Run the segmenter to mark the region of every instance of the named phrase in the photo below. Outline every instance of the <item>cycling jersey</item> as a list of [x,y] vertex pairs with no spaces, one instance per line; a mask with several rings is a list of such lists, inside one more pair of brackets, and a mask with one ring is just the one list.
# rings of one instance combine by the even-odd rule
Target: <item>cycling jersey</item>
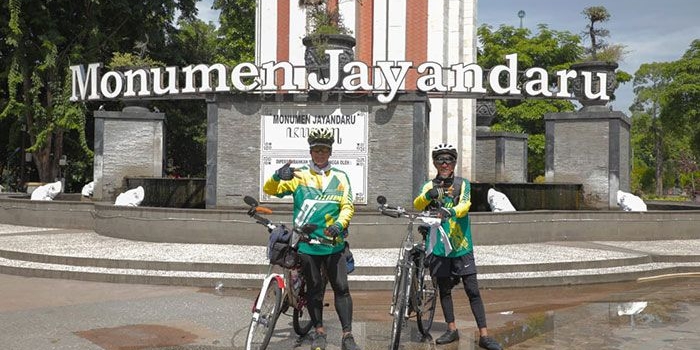
[[[460,257],[473,251],[470,220],[468,214],[471,204],[471,195],[470,182],[463,178],[461,186],[457,186],[453,185],[446,189],[446,195],[443,196],[443,206],[451,212],[452,216],[441,223],[442,230],[448,235],[451,247],[446,248],[439,235],[437,236],[429,235],[425,246],[433,248],[432,253],[437,256],[450,257]],[[434,185],[432,180],[425,183],[422,187],[420,193],[414,200],[414,207],[418,210],[426,210],[433,201],[430,198],[427,193]],[[456,187],[461,187],[459,194],[450,192]],[[430,242],[431,237],[438,237],[434,242]],[[459,198],[459,203],[454,202],[455,198]]]
[[[315,224],[319,227],[310,234],[311,238],[328,239],[324,234],[324,229],[336,223],[342,226],[343,231],[347,228],[354,213],[353,197],[347,173],[335,168],[319,173],[305,165],[295,169],[295,177],[287,181],[282,180],[275,174],[265,182],[263,189],[264,192],[281,198],[288,195],[292,195],[294,204],[293,218],[295,227],[308,223]],[[299,252],[312,255],[326,255],[336,253],[343,250],[345,245],[342,233],[337,238],[336,245],[300,243],[298,248]]]

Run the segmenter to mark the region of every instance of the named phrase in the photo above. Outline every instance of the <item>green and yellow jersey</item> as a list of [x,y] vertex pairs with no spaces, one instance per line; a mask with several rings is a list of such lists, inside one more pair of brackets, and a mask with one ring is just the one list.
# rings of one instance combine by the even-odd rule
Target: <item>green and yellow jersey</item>
[[[470,182],[463,178],[460,188],[460,194],[452,193],[454,185],[447,190],[447,194],[443,198],[443,207],[447,208],[452,214],[450,218],[442,222],[441,227],[447,233],[452,249],[447,255],[445,246],[439,238],[434,242],[430,242],[430,236],[427,238],[426,247],[433,247],[433,254],[437,256],[450,257],[460,257],[473,251],[470,220],[468,214],[471,204],[471,195]],[[432,201],[426,193],[434,187],[432,180],[425,183],[422,187],[419,195],[415,198],[413,202],[415,209],[422,211],[426,209]],[[455,198],[459,199],[459,203],[455,203]]]
[[[332,168],[324,173],[318,173],[306,166],[295,169],[295,177],[287,181],[282,180],[275,174],[265,182],[263,190],[266,194],[276,196],[280,198],[289,195],[293,196],[294,209],[293,214],[294,226],[300,226],[308,223],[315,224],[319,227],[311,234],[311,238],[328,239],[324,234],[324,229],[336,223],[342,226],[343,230],[347,228],[354,213],[353,195],[348,177],[346,173],[336,168]],[[298,248],[299,252],[312,255],[328,255],[344,250],[344,238],[340,234],[335,245],[300,243]]]

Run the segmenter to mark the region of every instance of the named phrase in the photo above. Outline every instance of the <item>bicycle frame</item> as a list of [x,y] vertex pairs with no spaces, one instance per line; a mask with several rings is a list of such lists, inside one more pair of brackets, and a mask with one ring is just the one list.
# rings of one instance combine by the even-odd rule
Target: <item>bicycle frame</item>
[[[410,298],[410,288],[412,280],[412,272],[415,266],[411,253],[415,245],[413,238],[413,227],[414,219],[411,217],[407,229],[407,233],[403,241],[401,249],[400,248],[395,272],[396,276],[393,289],[394,291],[392,298],[392,303],[390,309],[390,314],[393,315],[396,307],[398,294],[397,288],[398,288],[403,275],[406,274],[405,294],[403,292],[404,300],[407,306]],[[404,318],[408,318],[410,314],[410,308],[405,307]]]
[[[392,326],[391,344],[390,349],[398,349],[402,323],[410,317],[412,312],[415,312],[420,332],[425,336],[429,336],[429,331],[434,314],[435,294],[434,288],[426,287],[424,278],[427,276],[424,272],[425,267],[424,263],[425,253],[424,243],[427,232],[420,232],[424,235],[423,241],[416,243],[413,237],[413,228],[415,220],[420,219],[426,222],[430,221],[434,224],[437,217],[435,213],[426,212],[416,213],[410,213],[399,207],[389,207],[386,203],[386,198],[381,196],[377,199],[380,204],[379,210],[382,214],[396,218],[409,218],[406,235],[402,243],[397,261],[390,313],[394,319]],[[430,305],[426,316],[424,306]],[[426,303],[425,295],[433,296],[428,298]],[[417,259],[420,266],[416,265]],[[414,282],[414,278],[419,279]]]
[[[295,332],[301,337],[309,331],[311,325],[310,321],[306,324],[302,324],[299,320],[304,313],[302,309],[306,306],[304,299],[299,293],[305,284],[299,268],[284,268],[282,273],[273,272],[273,265],[271,264],[261,286],[260,292],[253,304],[251,323],[246,340],[246,350],[261,350],[267,347],[278,317],[291,306],[293,310],[293,320]],[[272,213],[269,209],[258,206],[257,200],[246,196],[245,201],[252,207],[247,213],[258,223],[266,227],[270,233],[278,227],[270,221],[258,213]],[[315,226],[308,225],[299,229],[293,228],[293,237],[296,233],[300,239],[307,237],[309,232],[314,230]],[[273,287],[274,300],[270,301],[266,297]],[[253,338],[262,337],[259,344],[253,345]],[[295,238],[290,238],[293,248],[296,243]],[[298,285],[294,281],[299,281]],[[265,314],[262,313],[265,308]],[[273,305],[265,303],[273,303]],[[262,329],[263,333],[258,329]]]

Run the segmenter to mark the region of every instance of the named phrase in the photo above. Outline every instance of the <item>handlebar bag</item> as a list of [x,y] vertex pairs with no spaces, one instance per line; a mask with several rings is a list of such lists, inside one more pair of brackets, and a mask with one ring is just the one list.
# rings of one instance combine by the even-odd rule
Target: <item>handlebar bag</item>
[[269,253],[270,257],[270,263],[276,265],[280,266],[284,268],[294,268],[300,266],[300,261],[298,253],[294,248],[287,243],[281,242],[274,242],[271,249]]
[[298,254],[295,248],[290,245],[290,231],[285,225],[280,225],[273,230],[269,236],[268,255],[271,264],[280,266],[286,268],[293,268],[299,266],[300,262]]

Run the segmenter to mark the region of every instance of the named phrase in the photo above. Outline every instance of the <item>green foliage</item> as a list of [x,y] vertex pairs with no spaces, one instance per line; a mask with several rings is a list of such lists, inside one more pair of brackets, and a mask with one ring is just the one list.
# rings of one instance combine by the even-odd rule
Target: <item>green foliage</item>
[[648,166],[637,158],[633,159],[633,163],[631,175],[631,191],[634,193],[653,193],[654,191],[655,178],[654,177],[654,169]]
[[645,195],[641,197],[645,201],[658,201],[679,202],[687,202],[689,197],[681,196],[666,195],[662,196],[650,195]]
[[[255,43],[255,12],[256,0],[238,0],[234,1],[226,0],[215,0],[212,8],[220,10],[218,37],[218,42],[215,43],[216,51],[216,55],[214,61],[224,63],[230,65],[234,65],[243,62],[250,62],[254,61]],[[198,32],[202,33],[207,32],[199,29]],[[209,40],[208,35],[204,36]]]
[[52,181],[60,175],[58,162],[67,144],[69,164],[84,164],[83,170],[91,168],[92,154],[85,135],[87,111],[97,107],[89,103],[74,103],[69,101],[70,93],[69,66],[77,63],[106,62],[113,52],[129,52],[139,45],[142,53],[149,49],[157,54],[156,60],[168,55],[169,38],[176,32],[173,20],[177,12],[183,18],[192,18],[196,12],[195,0],[169,0],[158,2],[119,0],[104,2],[47,1],[31,0],[0,2],[0,38],[0,99],[0,119],[17,121],[13,124],[11,139],[23,139],[17,124],[26,126],[28,151],[33,153],[33,163],[39,178],[25,180]]
[[114,52],[112,57],[106,67],[113,70],[116,69],[144,67],[161,67],[166,65],[162,62],[154,59],[148,56],[141,56],[133,53],[123,52]]
[[[503,63],[505,54],[518,53],[518,67],[523,70],[534,67],[543,67],[553,78],[555,71],[567,68],[578,59],[582,52],[580,44],[580,37],[568,32],[551,30],[545,25],[539,25],[537,33],[533,35],[529,29],[521,28],[517,29],[511,26],[502,26],[494,31],[489,25],[482,25],[478,30],[480,45],[477,63],[486,70]],[[528,134],[528,179],[534,179],[544,174],[545,133],[544,114],[549,113],[572,111],[576,108],[570,101],[557,99],[533,99],[519,100],[508,99],[496,101],[496,118],[491,128],[494,131],[505,131]],[[557,83],[552,79],[551,84]]]
[[692,42],[687,52],[678,60],[667,64],[666,71],[669,81],[660,97],[660,101],[663,107],[661,114],[665,126],[676,135],[682,134],[690,137],[690,148],[695,156],[700,159],[700,39]]
[[635,102],[631,109],[633,113],[632,141],[634,158],[633,169],[633,181],[637,181],[641,189],[646,185],[641,176],[647,174],[646,169],[654,169],[655,192],[657,196],[663,195],[663,188],[678,185],[692,193],[697,185],[697,161],[700,157],[700,77],[700,40],[695,40],[681,59],[671,62],[655,62],[641,65],[634,77]]
[[604,39],[610,35],[609,30],[597,27],[600,23],[607,22],[611,16],[605,7],[601,6],[593,6],[583,9],[582,14],[587,18],[588,22],[583,33],[589,39],[590,45],[585,51],[587,55],[585,59],[594,61],[598,60],[618,62],[624,56],[625,50],[625,45],[609,45]]
[[324,4],[318,5],[307,5],[308,31],[308,35],[327,34],[345,34],[349,35],[353,33],[351,30],[345,26],[343,19],[338,10],[339,9],[332,10],[328,10]]
[[[345,25],[337,7],[332,9],[329,8],[325,0],[299,0],[299,6],[306,9],[307,22],[306,25],[306,35],[309,39],[316,52],[323,53],[327,50],[328,44],[328,40],[327,35],[352,35],[352,31]],[[320,55],[319,60],[324,63],[328,59],[328,55]]]

